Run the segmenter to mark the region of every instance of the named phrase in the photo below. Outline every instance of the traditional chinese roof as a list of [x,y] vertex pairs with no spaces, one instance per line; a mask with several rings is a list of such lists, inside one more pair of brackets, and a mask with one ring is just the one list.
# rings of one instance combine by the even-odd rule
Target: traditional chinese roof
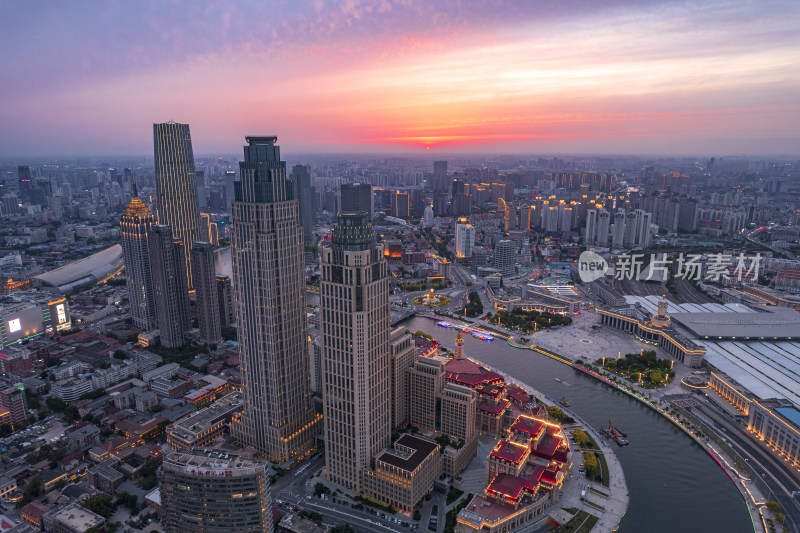
[[527,447],[522,445],[505,440],[498,441],[498,443],[490,454],[490,456],[517,464],[527,455],[528,449]]

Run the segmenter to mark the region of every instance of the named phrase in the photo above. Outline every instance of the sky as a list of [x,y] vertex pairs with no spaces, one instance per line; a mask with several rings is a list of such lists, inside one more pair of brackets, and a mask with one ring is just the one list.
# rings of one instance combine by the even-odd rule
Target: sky
[[0,4],[0,156],[152,155],[152,123],[172,120],[190,124],[195,154],[240,153],[245,135],[276,135],[286,153],[557,153],[679,155],[800,155],[800,2],[792,0],[661,2],[642,0],[457,0],[169,1],[77,1],[3,0]]

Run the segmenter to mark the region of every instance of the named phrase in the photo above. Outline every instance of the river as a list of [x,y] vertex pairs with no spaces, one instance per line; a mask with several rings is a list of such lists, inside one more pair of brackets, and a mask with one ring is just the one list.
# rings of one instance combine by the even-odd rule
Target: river
[[[500,339],[488,342],[465,336],[465,354],[502,370],[555,399],[566,396],[571,403],[570,409],[597,429],[611,419],[616,426],[628,434],[631,445],[616,450],[624,471],[630,495],[629,508],[620,525],[620,533],[724,533],[753,532],[753,527],[742,497],[728,477],[708,454],[691,439],[661,416],[639,402],[564,365],[530,350],[515,349]],[[452,349],[457,330],[438,327],[432,319],[414,317],[399,324],[413,331],[420,330],[432,335]]]

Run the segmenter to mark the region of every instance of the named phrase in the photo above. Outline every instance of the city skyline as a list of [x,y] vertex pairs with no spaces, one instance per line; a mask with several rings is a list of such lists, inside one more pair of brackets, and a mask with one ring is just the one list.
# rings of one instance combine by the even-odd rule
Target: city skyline
[[635,3],[620,1],[600,4],[562,3],[557,6],[478,2],[464,6],[449,2],[392,4],[388,2],[306,3],[290,6],[188,5],[117,6],[53,5],[44,11],[23,3],[5,3],[0,9],[2,20],[13,21],[0,36],[8,81],[0,107],[7,127],[0,135],[1,156],[37,155],[45,145],[52,155],[148,154],[147,125],[167,118],[193,125],[197,154],[235,153],[242,131],[281,130],[283,143],[294,153],[498,153],[765,154],[796,153],[800,138],[797,130],[800,42],[796,30],[800,8],[793,2],[732,3],[714,2],[692,7],[678,2]]

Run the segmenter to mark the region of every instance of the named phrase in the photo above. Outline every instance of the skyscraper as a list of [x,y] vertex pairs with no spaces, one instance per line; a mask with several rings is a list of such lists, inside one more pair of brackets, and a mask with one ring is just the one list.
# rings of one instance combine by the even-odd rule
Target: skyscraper
[[363,211],[368,213],[371,221],[374,214],[373,189],[371,184],[367,183],[357,183],[353,184],[341,184],[341,199],[340,203],[342,212],[359,212]]
[[299,204],[299,208],[300,224],[303,230],[303,237],[304,243],[313,243],[313,228],[314,212],[313,199],[311,187],[310,175],[306,166],[302,165],[296,165],[292,167],[291,178],[294,184],[295,194]]
[[455,237],[456,241],[456,255],[460,258],[467,258],[471,257],[475,241],[475,228],[465,219],[460,219],[456,226],[456,233]]
[[598,211],[595,209],[589,209],[587,213],[585,234],[585,238],[584,242],[587,247],[594,244],[596,240],[597,228],[597,217]]
[[391,195],[391,202],[392,216],[402,218],[407,218],[410,216],[409,203],[409,197],[408,193],[396,191]]
[[515,258],[517,246],[512,240],[501,240],[495,248],[494,259],[494,267],[505,277],[512,276],[515,271]]
[[160,476],[160,488],[164,525],[167,530],[176,533],[192,533],[200,531],[208,533],[254,532],[269,533],[273,531],[269,483],[266,463],[231,451],[224,452],[210,449],[193,449],[186,452],[171,452],[165,457]]
[[133,196],[121,220],[120,231],[131,316],[136,327],[149,331],[158,328],[156,309],[156,304],[152,280],[151,261],[149,246],[149,236],[154,220],[152,214],[144,203],[137,195],[136,187],[134,182],[133,187]]
[[32,177],[30,167],[26,165],[27,166],[18,166],[18,178],[19,198],[23,201],[28,201],[32,184]]
[[218,298],[220,321],[221,327],[229,327],[233,325],[235,321],[235,305],[234,307],[231,279],[227,276],[220,275],[216,277],[216,287]]
[[607,246],[608,242],[611,216],[609,212],[605,209],[600,209],[597,214],[596,236],[595,243],[599,246]]
[[314,450],[314,440],[320,429],[321,416],[314,413],[311,402],[306,320],[303,239],[293,185],[286,177],[286,164],[281,159],[276,137],[246,136],[244,161],[240,162],[240,181],[235,182],[235,200],[233,204],[232,257],[234,293],[237,311],[244,408],[232,421],[232,435],[242,443],[254,447],[273,461],[282,463],[299,460]]
[[161,345],[171,348],[181,346],[185,343],[184,334],[191,327],[189,313],[190,309],[186,279],[184,246],[181,241],[173,239],[170,227],[163,225],[154,225],[149,237],[150,259],[152,271],[152,277]]
[[190,253],[191,243],[201,239],[199,232],[199,210],[195,168],[190,133],[188,124],[168,123],[153,124],[154,138],[155,178],[158,203],[158,224],[170,226],[173,237],[184,243],[184,273],[189,289],[193,288]]
[[320,307],[323,356],[323,403],[326,471],[329,479],[351,490],[362,492],[362,471],[368,468],[374,456],[389,445],[391,423],[389,365],[389,296],[388,272],[382,244],[378,244],[367,212],[340,213],[331,235],[331,241],[323,246],[321,261]]
[[448,161],[434,161],[433,166],[433,190],[446,190],[448,183],[447,177],[448,169]]
[[197,316],[200,333],[200,341],[207,344],[216,344],[222,341],[221,334],[220,311],[216,281],[214,248],[209,242],[194,242],[191,252],[193,275],[195,288]]

